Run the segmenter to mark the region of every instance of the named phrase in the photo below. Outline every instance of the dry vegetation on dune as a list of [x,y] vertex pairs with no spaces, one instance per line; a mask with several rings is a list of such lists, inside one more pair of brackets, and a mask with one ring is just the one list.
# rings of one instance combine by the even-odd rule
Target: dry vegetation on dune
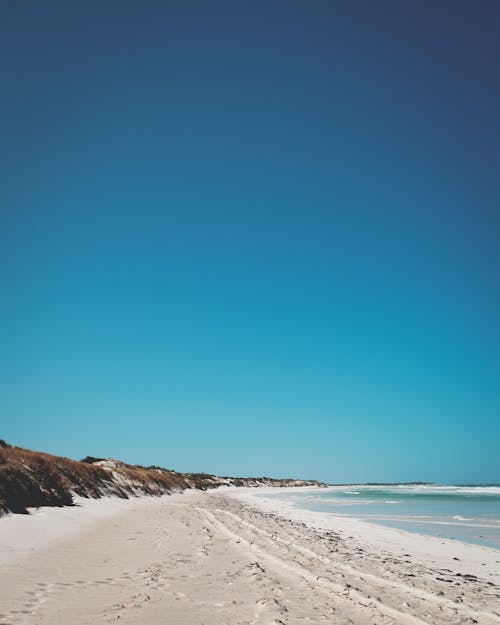
[[[103,471],[96,468],[87,467],[81,471],[79,467],[75,468],[75,462],[61,458],[55,458],[50,455],[12,447],[5,447],[0,450],[0,511],[5,512],[9,511],[21,513],[26,511],[27,506],[35,506],[48,505],[57,506],[68,505],[72,504],[71,485],[74,492],[80,492],[86,496],[91,496],[97,485],[107,477]],[[71,482],[68,476],[72,476]]]
[[118,461],[87,457],[82,462],[44,453],[11,446],[0,439],[0,515],[10,512],[17,513],[28,513],[28,507],[73,505],[73,495],[91,498],[99,498],[105,496],[116,496],[124,498],[143,494],[157,496],[192,488],[204,490],[224,485],[231,486],[262,486],[319,485],[314,481],[276,480],[269,478],[222,478],[203,473],[179,473],[156,466],[148,467],[129,465]]
[[191,487],[181,475],[171,472],[130,466],[117,462],[109,466],[103,466],[99,463],[81,462],[48,454],[4,445],[0,450],[0,514],[8,512],[26,513],[28,507],[73,505],[73,494],[90,498],[97,498],[107,495],[112,495],[125,498],[131,495],[143,494],[158,495]]

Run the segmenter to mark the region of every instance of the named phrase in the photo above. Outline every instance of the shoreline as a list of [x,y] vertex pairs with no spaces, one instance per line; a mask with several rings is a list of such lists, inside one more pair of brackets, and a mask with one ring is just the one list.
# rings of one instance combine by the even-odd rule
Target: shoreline
[[[297,507],[287,501],[276,497],[275,490],[262,488],[253,493],[248,489],[228,489],[227,494],[269,513],[276,514],[294,521],[301,522],[312,528],[335,531],[363,542],[366,546],[389,550],[396,554],[410,550],[413,556],[423,564],[431,562],[445,564],[453,571],[461,572],[465,567],[475,574],[484,574],[485,569],[496,571],[496,578],[500,583],[500,550],[487,546],[466,542],[456,539],[443,538],[370,522],[366,520],[327,512],[311,511]],[[308,487],[308,492],[320,492],[320,488]],[[274,494],[273,498],[266,498],[265,494]]]
[[456,544],[439,546],[426,537],[362,522],[330,520],[281,507],[255,494],[276,493],[276,489],[225,488],[207,492],[186,492],[169,496],[116,499],[83,500],[78,508],[39,508],[32,516],[16,515],[0,518],[0,623],[7,625],[77,625],[144,622],[153,625],[271,625],[293,625],[331,623],[359,625],[449,625],[465,624],[500,625],[500,553],[476,545]]
[[[284,512],[294,513],[300,510],[317,513],[313,515],[317,520],[338,518],[340,524],[344,518],[349,523],[361,523],[398,530],[404,533],[417,534],[424,537],[437,539],[441,541],[476,545],[500,551],[500,506],[492,500],[498,511],[495,516],[486,511],[478,512],[465,508],[436,512],[431,507],[421,510],[402,509],[400,505],[397,513],[392,513],[392,506],[382,511],[380,507],[380,501],[368,501],[371,497],[371,490],[379,491],[378,487],[356,486],[356,492],[348,491],[336,485],[325,488],[317,488],[311,487],[301,492],[297,489],[289,489],[289,494],[281,491],[261,491],[255,499],[256,505],[265,497],[270,510],[273,502],[279,502],[275,509],[282,508]],[[391,491],[384,494],[384,504],[405,504],[403,499],[414,493]],[[479,494],[476,487],[467,487],[466,494],[483,496],[483,490],[498,499],[500,489],[496,487],[484,487]],[[351,502],[369,504],[355,506],[341,497],[346,494],[361,495]],[[436,486],[431,495],[443,495],[443,489],[448,487]],[[426,485],[425,491],[416,492],[419,495],[430,495]],[[301,495],[304,491],[311,496],[303,497],[294,497],[295,493]],[[457,487],[453,487],[453,493],[445,492],[445,496],[457,494]],[[464,490],[461,486],[458,496],[463,496]],[[372,503],[379,509],[372,511]],[[402,495],[403,501],[395,501]],[[460,505],[468,505],[464,499]],[[326,494],[334,497],[322,497]],[[268,492],[271,496],[266,498]]]

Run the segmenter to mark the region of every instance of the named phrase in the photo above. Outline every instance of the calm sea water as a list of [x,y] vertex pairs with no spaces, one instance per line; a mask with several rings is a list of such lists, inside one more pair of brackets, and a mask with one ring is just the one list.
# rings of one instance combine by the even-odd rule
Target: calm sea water
[[299,508],[352,517],[371,522],[415,532],[489,546],[500,550],[500,486],[417,486],[400,485],[396,486],[357,486],[335,487],[322,491],[280,493],[264,496],[284,498],[290,503]]

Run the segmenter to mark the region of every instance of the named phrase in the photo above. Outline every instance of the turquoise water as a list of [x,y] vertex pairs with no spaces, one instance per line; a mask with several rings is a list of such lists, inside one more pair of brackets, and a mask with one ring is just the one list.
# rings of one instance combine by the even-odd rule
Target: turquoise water
[[351,517],[404,530],[472,543],[480,544],[500,549],[500,486],[418,486],[399,485],[395,486],[341,486],[319,491],[281,493],[264,496],[285,499],[298,508]]

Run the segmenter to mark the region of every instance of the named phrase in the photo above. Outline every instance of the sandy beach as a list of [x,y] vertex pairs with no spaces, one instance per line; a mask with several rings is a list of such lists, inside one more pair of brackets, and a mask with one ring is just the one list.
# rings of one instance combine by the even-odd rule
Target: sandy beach
[[0,624],[5,625],[86,625],[111,622],[186,625],[227,625],[318,623],[381,625],[500,624],[500,552],[494,549],[433,538],[292,509],[278,502],[253,497],[265,489],[234,489],[226,491],[194,492],[156,498],[81,500],[72,508],[41,508],[28,515],[11,515],[0,519]]

